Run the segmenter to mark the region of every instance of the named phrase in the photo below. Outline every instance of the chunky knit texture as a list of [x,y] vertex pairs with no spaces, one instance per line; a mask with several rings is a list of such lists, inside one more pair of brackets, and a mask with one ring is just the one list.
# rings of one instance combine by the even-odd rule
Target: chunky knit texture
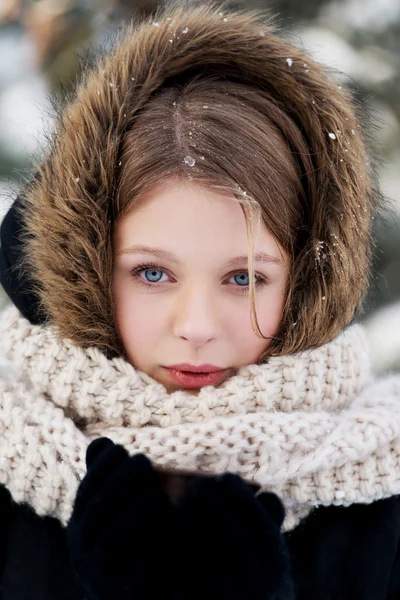
[[292,528],[317,505],[348,505],[355,502],[367,503],[400,493],[400,375],[374,382],[370,372],[366,335],[360,325],[351,326],[332,342],[320,348],[290,356],[270,358],[267,364],[245,366],[218,388],[211,386],[202,388],[197,397],[180,390],[169,395],[164,386],[120,358],[109,360],[96,348],[82,349],[58,338],[54,327],[33,326],[13,307],[9,307],[2,316],[0,323],[1,348],[13,367],[0,381],[0,482],[8,487],[17,502],[29,502],[40,515],[55,515],[65,524],[70,516],[78,484],[85,472],[85,450],[92,439],[104,435],[123,445],[132,453],[143,452],[157,465],[210,473],[235,472],[280,496],[287,509],[284,531]]

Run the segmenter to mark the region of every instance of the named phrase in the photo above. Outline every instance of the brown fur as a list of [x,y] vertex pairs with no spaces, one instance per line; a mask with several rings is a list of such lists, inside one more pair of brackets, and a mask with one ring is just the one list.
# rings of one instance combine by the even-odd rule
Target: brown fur
[[[329,78],[324,68],[280,37],[275,27],[260,11],[226,11],[220,16],[221,6],[207,1],[196,6],[173,3],[151,19],[130,23],[121,39],[104,59],[85,73],[73,97],[62,109],[50,149],[39,179],[27,189],[23,216],[26,226],[26,265],[35,277],[43,308],[62,336],[83,347],[96,346],[109,356],[124,354],[114,323],[111,287],[112,261],[112,227],[133,200],[168,172],[234,190],[237,184],[260,205],[262,217],[294,259],[285,317],[270,352],[278,355],[317,346],[334,338],[352,319],[367,290],[371,258],[371,220],[380,200],[350,93]],[[221,108],[221,130],[234,136],[227,152],[228,135],[220,147],[212,136],[201,145],[201,132],[196,133],[200,146],[194,146],[188,136],[188,120],[184,124],[185,141],[181,149],[158,125],[166,118],[162,110],[154,123],[153,141],[157,154],[135,155],[127,140],[140,149],[141,133],[149,141],[147,110],[164,99],[173,99],[167,87],[186,84],[194,77],[222,76],[227,86],[236,84],[256,93],[264,110],[269,106],[261,148],[255,130],[251,136],[244,135],[240,112]],[[188,167],[181,162],[186,153],[196,157],[196,169]],[[126,179],[126,160],[133,168],[134,178]],[[280,174],[274,165],[274,147],[283,170]],[[169,172],[160,160],[172,156]],[[259,175],[269,173],[276,178],[270,183]],[[284,139],[292,144],[288,152],[284,152]],[[282,190],[281,212],[275,211]],[[290,68],[286,61],[289,56],[294,62]],[[214,92],[223,94],[221,83]],[[330,140],[330,131],[338,137]],[[274,211],[269,205],[273,196]]]

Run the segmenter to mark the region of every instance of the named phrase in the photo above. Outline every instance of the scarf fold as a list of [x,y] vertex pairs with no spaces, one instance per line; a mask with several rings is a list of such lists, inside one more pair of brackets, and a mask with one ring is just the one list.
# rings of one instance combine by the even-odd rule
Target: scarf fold
[[323,347],[287,356],[270,358],[265,364],[244,366],[218,387],[206,386],[195,396],[182,391],[168,393],[165,387],[121,358],[108,359],[96,348],[83,349],[59,338],[54,327],[32,325],[10,306],[0,318],[0,348],[11,364],[7,374],[0,372],[0,482],[8,487],[15,501],[29,503],[39,515],[54,515],[65,525],[70,517],[78,485],[85,473],[85,456],[88,443],[97,437],[105,436],[125,446],[130,453],[143,452],[158,466],[217,474],[230,471],[259,484],[262,490],[278,493],[287,511],[282,530],[291,530],[317,505],[349,505],[356,502],[368,503],[400,493],[400,375],[374,381],[371,373],[366,335],[361,325],[352,325],[333,341]]

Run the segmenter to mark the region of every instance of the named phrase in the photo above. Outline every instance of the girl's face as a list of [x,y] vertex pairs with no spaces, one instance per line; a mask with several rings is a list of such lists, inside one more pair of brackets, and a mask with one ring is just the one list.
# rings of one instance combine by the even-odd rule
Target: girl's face
[[[269,340],[260,339],[254,332],[251,324],[247,264],[248,251],[245,221],[241,206],[231,198],[186,181],[171,179],[145,197],[116,225],[113,238],[113,292],[116,310],[116,326],[131,364],[164,385],[169,392],[185,388],[173,380],[166,367],[181,363],[196,365],[207,363],[228,370],[225,379],[233,375],[239,367],[256,363],[269,344]],[[256,308],[260,331],[267,337],[273,336],[278,329],[282,315],[289,264],[288,257],[268,229],[263,224],[255,248],[255,253],[265,253],[254,264],[257,286],[255,290]],[[187,389],[188,393],[197,394],[199,390]]]

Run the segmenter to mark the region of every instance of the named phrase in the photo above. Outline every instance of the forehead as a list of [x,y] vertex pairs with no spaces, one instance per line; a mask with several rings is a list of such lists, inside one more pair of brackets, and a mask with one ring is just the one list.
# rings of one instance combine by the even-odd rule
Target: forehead
[[132,203],[129,214],[144,215],[153,217],[158,214],[161,218],[166,215],[175,216],[179,214],[187,218],[208,218],[213,219],[222,215],[231,221],[234,219],[243,222],[243,213],[233,194],[216,191],[209,187],[178,179],[172,178],[146,192]]
[[[207,255],[215,261],[219,257],[227,259],[242,253],[248,255],[248,244],[245,218],[241,207],[232,194],[216,192],[212,189],[188,182],[170,181],[162,185],[154,188],[132,205],[129,211],[116,226],[114,238],[114,248],[117,253],[130,245],[153,245],[181,256],[206,259]],[[258,237],[258,249],[278,258],[281,258],[281,249],[271,232],[262,223]]]

